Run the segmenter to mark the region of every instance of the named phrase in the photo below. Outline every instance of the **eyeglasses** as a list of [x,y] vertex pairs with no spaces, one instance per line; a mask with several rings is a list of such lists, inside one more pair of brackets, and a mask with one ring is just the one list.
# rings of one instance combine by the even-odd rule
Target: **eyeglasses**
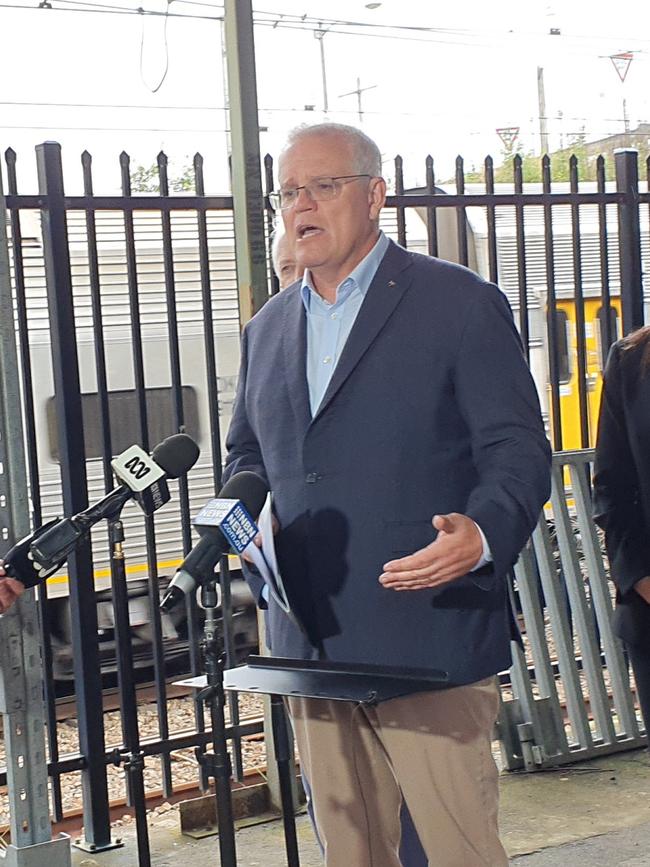
[[304,185],[293,188],[282,188],[278,191],[269,193],[269,199],[274,210],[287,210],[296,204],[300,191],[304,189],[307,195],[314,201],[328,201],[337,198],[340,193],[343,183],[362,178],[370,178],[374,176],[367,174],[358,174],[349,176],[327,177],[317,177]]

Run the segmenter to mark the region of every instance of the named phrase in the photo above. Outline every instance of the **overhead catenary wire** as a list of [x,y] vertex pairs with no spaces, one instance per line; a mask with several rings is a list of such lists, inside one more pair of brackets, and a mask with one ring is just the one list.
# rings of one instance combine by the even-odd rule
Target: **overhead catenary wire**
[[[506,40],[521,39],[527,37],[532,39],[549,38],[547,33],[510,30],[467,28],[440,28],[415,25],[356,21],[345,19],[332,19],[281,12],[255,11],[254,23],[261,26],[311,32],[327,27],[330,34],[337,35],[363,35],[407,41],[430,42],[455,46],[461,45],[478,47],[475,38],[489,38],[484,47],[493,46],[496,36]],[[211,4],[202,0],[175,0],[178,4],[214,9],[219,15],[202,15],[158,10],[101,3],[89,0],[52,0],[47,7],[15,3],[0,3],[0,8],[34,11],[58,11],[128,15],[148,15],[162,17],[224,21],[224,5]],[[628,34],[587,34],[567,32],[562,35],[564,51],[568,40],[581,40],[611,44],[613,40],[629,43],[650,45],[650,39]],[[636,49],[635,53],[647,53],[642,49]]]

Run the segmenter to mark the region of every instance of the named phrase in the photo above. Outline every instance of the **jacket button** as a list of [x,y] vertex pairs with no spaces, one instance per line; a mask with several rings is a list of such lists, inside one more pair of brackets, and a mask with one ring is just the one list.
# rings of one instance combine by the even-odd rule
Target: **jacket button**
[[317,481],[319,477],[317,473],[313,472],[309,473],[308,473],[305,480],[307,484],[315,484]]

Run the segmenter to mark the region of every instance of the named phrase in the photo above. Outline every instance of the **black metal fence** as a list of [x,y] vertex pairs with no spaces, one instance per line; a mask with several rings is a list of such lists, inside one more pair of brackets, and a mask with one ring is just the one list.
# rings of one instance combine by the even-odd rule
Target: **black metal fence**
[[[169,195],[166,158],[159,156],[160,196],[132,193],[128,155],[120,155],[122,190],[119,196],[95,196],[89,153],[82,156],[84,196],[65,196],[59,145],[48,143],[37,147],[39,191],[29,196],[17,190],[15,153],[6,152],[8,215],[34,527],[57,513],[76,514],[113,487],[110,458],[133,441],[148,449],[162,436],[185,431],[197,438],[203,453],[198,465],[173,488],[174,507],[149,518],[132,515],[126,520],[133,640],[153,674],[159,735],[142,743],[143,755],[160,760],[164,795],[173,793],[172,752],[189,746],[204,750],[211,737],[197,705],[194,729],[179,733],[169,729],[167,684],[175,662],[191,674],[199,674],[200,611],[189,596],[182,623],[165,623],[158,608],[159,596],[184,553],[192,546],[190,516],[220,487],[223,437],[234,395],[238,357],[238,318],[231,196],[205,196],[201,156],[194,158],[195,195]],[[521,160],[515,157],[511,185],[497,184],[490,158],[481,182],[468,184],[459,158],[454,183],[437,183],[431,158],[426,159],[424,187],[405,191],[401,158],[394,160],[394,193],[388,199],[382,227],[402,245],[471,266],[501,287],[509,297],[546,414],[554,449],[592,445],[604,357],[614,339],[644,322],[644,276],[650,268],[650,157],[640,191],[637,152],[625,151],[615,155],[616,188],[606,185],[604,158],[599,158],[596,183],[579,183],[579,163],[572,157],[569,184],[553,184],[549,158],[542,160],[542,182],[524,185]],[[102,707],[103,673],[116,655],[106,651],[106,595],[110,593],[108,544],[101,530],[69,560],[67,574],[54,577],[39,594],[44,631],[49,752],[55,819],[62,819],[61,775],[82,771],[86,839],[100,849],[110,841],[106,767],[120,753],[105,747]],[[79,722],[79,754],[60,755],[56,717],[56,680],[61,672],[61,645],[69,641]],[[229,665],[238,659],[238,624],[224,562],[222,582],[225,648]],[[260,720],[240,721],[235,701],[230,706],[235,776],[242,778],[241,738],[261,731]],[[266,159],[266,193],[273,187],[272,160]],[[278,289],[269,272],[269,295]]]

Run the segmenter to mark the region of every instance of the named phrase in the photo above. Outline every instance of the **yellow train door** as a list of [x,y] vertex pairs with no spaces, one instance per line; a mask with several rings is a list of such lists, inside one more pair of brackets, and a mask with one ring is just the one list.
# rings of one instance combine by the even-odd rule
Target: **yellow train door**
[[[558,340],[558,360],[560,413],[562,425],[562,450],[579,449],[583,447],[580,419],[580,401],[578,383],[578,347],[576,327],[575,304],[572,299],[557,299],[556,324]],[[607,355],[607,342],[605,312],[600,298],[587,298],[584,303],[585,311],[586,393],[587,397],[588,445],[595,445],[599,407],[602,388],[602,373]],[[611,302],[610,319],[611,334],[616,340],[620,335],[620,298],[613,298]],[[553,417],[553,404],[548,384],[551,421]]]

